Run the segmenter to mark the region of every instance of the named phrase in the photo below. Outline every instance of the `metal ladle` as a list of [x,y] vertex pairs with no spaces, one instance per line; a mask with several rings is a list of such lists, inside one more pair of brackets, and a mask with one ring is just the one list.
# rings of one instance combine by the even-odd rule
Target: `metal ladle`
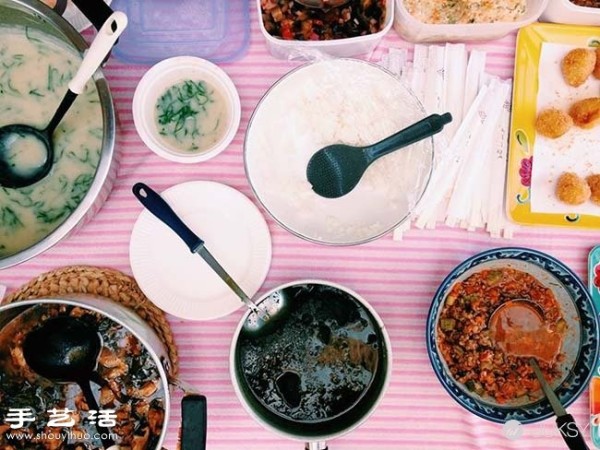
[[[46,320],[39,328],[28,333],[23,344],[23,352],[25,360],[31,369],[43,377],[57,383],[74,383],[78,384],[90,409],[98,411],[99,407],[91,388],[91,380],[100,383],[101,378],[96,371],[99,355],[102,348],[102,340],[97,330],[77,318],[66,316],[61,316]],[[96,424],[103,446],[108,450],[118,450],[119,448],[110,437],[109,430],[102,426]]]
[[[0,127],[0,186],[7,188],[21,188],[34,184],[48,175],[54,163],[54,156],[53,133],[78,96],[84,91],[87,82],[100,66],[112,47],[127,25],[127,16],[123,13],[117,11],[110,16],[98,32],[96,37],[85,55],[81,64],[73,79],[69,82],[68,89],[52,118],[44,129],[39,129],[27,124],[11,124]],[[34,152],[46,155],[43,163],[31,168],[23,168],[19,162],[14,160],[20,157],[36,158]]]
[[341,6],[342,6],[351,0],[294,0],[299,4],[300,4],[309,8],[320,9],[326,10]]
[[512,299],[504,302],[491,314],[488,324],[492,339],[505,353],[520,357],[534,357],[550,363],[554,360],[560,351],[560,338],[551,342],[551,338],[560,337],[555,333],[550,333],[544,325],[543,311],[540,306],[528,299]]
[[[495,342],[507,353],[519,357],[528,357],[530,366],[532,367],[545,395],[549,402],[556,416],[556,424],[569,450],[589,450],[581,432],[578,428],[572,415],[568,414],[542,373],[537,360],[548,360],[548,354],[534,355],[535,352],[519,350],[504,348],[506,343]],[[493,312],[488,321],[493,340],[499,335],[497,328],[511,320],[517,320],[521,323],[512,324],[516,326],[523,326],[524,330],[531,331],[538,324],[540,330],[543,326],[543,312],[537,304],[527,299],[516,299],[506,301]],[[513,316],[509,315],[511,308]],[[515,311],[521,312],[515,315]]]
[[442,115],[433,114],[410,126],[374,144],[360,147],[343,144],[337,144],[329,145],[317,151],[309,161],[306,172],[307,179],[310,183],[314,192],[325,198],[336,198],[346,195],[354,189],[370,165],[378,159],[392,152],[408,146],[442,131],[444,126],[452,121],[451,113],[446,113]]

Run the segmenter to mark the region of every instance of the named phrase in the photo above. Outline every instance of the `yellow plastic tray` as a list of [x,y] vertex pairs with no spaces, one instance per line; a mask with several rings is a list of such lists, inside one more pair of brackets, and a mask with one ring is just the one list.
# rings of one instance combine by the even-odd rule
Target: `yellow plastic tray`
[[535,122],[537,110],[538,70],[542,44],[548,42],[585,47],[589,46],[593,47],[600,46],[600,28],[592,27],[538,23],[522,28],[518,34],[516,46],[512,112],[507,173],[506,198],[506,208],[508,217],[516,223],[526,225],[565,226],[579,228],[600,228],[600,215],[535,213],[531,211],[530,198],[530,188],[527,181],[531,179],[531,159],[534,155],[535,143]]

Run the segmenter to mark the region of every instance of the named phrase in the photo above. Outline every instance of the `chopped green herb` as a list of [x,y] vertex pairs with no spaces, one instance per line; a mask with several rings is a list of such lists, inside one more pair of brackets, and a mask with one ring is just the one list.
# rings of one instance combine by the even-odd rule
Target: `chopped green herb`
[[35,214],[37,219],[47,224],[53,224],[63,218],[67,216],[71,211],[70,207],[67,204],[66,206],[55,208],[51,208],[47,210],[37,210]]
[[0,208],[0,225],[4,228],[6,228],[10,230],[14,230],[23,227],[23,223],[22,222],[14,211],[9,206],[5,206]]
[[74,204],[75,208],[79,204],[88,191],[93,181],[93,175],[87,174],[80,174],[75,180],[72,187],[71,192],[71,200]]
[[[207,114],[207,105],[214,102],[213,94],[204,81],[196,81],[186,80],[169,88],[158,100],[156,105],[157,113],[157,119],[159,126],[158,133],[163,136],[173,136],[179,143],[192,140],[189,146],[189,150],[197,150],[198,146],[193,140],[202,135],[202,120]],[[218,127],[218,122],[214,129]]]

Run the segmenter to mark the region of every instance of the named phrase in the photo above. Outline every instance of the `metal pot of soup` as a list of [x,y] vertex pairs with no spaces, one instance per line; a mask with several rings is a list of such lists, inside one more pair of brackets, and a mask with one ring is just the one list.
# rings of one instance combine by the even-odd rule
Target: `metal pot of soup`
[[259,309],[267,305],[278,305],[279,310],[266,309],[269,313],[264,330],[253,331],[244,325],[253,312],[248,312],[242,319],[234,335],[230,355],[230,373],[237,396],[250,415],[266,428],[286,437],[305,442],[307,449],[325,449],[329,440],[350,432],[364,422],[381,401],[389,381],[391,372],[391,345],[384,324],[371,306],[357,294],[341,286],[323,281],[306,280],[283,285],[268,293],[256,303]]
[[[52,170],[45,178],[25,188],[0,188],[0,269],[18,264],[43,252],[64,238],[98,211],[110,192],[117,170],[114,152],[115,142],[115,111],[107,82],[101,71],[97,71],[53,134],[55,156]],[[0,0],[0,59],[3,63],[0,69],[0,126],[15,123],[25,123],[42,129],[46,126],[67,90],[67,86],[80,63],[82,54],[88,46],[80,34],[56,12],[37,0]],[[75,4],[80,6],[97,27],[101,26],[113,11],[101,0],[76,0]],[[17,154],[13,156],[17,164],[30,163],[31,155]]]
[[[170,387],[177,386],[184,390],[185,395],[181,403],[182,413],[182,424],[180,437],[180,450],[204,450],[206,443],[206,399],[181,381],[169,379],[170,362],[166,346],[151,326],[131,310],[108,299],[82,295],[70,297],[21,301],[0,307],[0,448],[34,448],[38,450],[98,450],[107,448],[103,439],[111,439],[118,448],[132,450],[161,450],[167,430],[171,403]],[[91,383],[92,393],[98,405],[98,411],[90,407],[82,388],[75,383],[58,382],[39,375],[31,366],[28,358],[27,339],[49,323],[67,318],[84,324],[99,334],[101,345]],[[53,345],[47,342],[38,351],[52,353]],[[106,433],[102,435],[96,425],[102,425]],[[77,350],[70,349],[67,353],[72,354]]]

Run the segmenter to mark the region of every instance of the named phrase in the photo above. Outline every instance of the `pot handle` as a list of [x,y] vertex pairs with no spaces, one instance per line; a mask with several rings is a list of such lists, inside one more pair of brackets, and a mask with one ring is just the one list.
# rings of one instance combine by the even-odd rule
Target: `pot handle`
[[207,404],[205,396],[197,394],[189,394],[184,396],[181,403],[182,413],[182,421],[180,439],[180,450],[206,450],[207,420]]
[[311,442],[307,442],[305,446],[305,450],[328,450],[328,447],[326,442],[320,441],[315,441]]
[[46,1],[42,0],[44,4],[45,4],[57,13],[62,16],[64,13],[66,9],[68,0],[56,0]]
[[102,0],[72,0],[73,4],[81,11],[97,30],[101,29],[103,25],[113,13],[113,10]]

